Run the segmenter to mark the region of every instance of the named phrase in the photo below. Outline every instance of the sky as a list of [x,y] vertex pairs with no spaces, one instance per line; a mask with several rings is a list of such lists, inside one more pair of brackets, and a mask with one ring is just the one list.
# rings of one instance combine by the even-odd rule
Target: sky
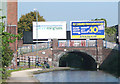
[[[118,2],[120,0],[9,0],[7,1],[14,2],[18,1],[21,2]],[[2,0],[4,1],[6,0]]]
[[78,21],[89,20],[99,18],[105,18],[107,21],[108,26],[112,26],[118,24],[118,2],[18,2],[18,21],[20,17],[25,14],[31,12],[29,11],[34,11],[34,9],[37,9],[39,12],[41,16],[43,16],[46,21],[66,21],[67,23],[67,30],[70,30],[70,21]]

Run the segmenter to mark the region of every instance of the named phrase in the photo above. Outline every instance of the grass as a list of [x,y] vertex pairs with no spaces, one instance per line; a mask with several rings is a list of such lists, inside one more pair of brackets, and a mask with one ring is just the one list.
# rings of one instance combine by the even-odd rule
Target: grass
[[26,69],[22,68],[18,68],[20,69],[8,70],[6,71],[11,73],[12,72],[24,70],[30,69],[32,68],[24,68]]
[[[7,78],[11,76],[11,72],[13,72],[18,71],[31,69],[32,68],[28,68],[22,69],[24,68],[17,68],[19,69],[10,70],[6,70],[6,74]],[[2,79],[2,82],[6,82],[7,79]],[[4,74],[0,74],[0,76],[2,75]]]
[[8,77],[12,76],[11,75],[11,72],[19,71],[24,70],[30,69],[32,68],[28,68],[22,69],[24,68],[18,68],[20,69],[8,70],[6,72]]

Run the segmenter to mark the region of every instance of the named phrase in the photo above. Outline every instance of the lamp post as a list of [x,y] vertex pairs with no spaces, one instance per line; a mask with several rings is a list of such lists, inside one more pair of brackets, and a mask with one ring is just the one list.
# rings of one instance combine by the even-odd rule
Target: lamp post
[[[37,9],[34,9],[34,10],[36,13],[36,36],[37,40],[36,45],[36,62],[38,62],[38,13]],[[36,63],[35,64],[36,66]]]

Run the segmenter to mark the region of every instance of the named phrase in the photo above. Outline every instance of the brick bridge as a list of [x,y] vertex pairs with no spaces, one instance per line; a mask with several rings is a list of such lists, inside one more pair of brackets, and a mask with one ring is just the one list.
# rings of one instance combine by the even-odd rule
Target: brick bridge
[[[49,42],[45,44],[46,43],[42,43],[45,45],[40,45],[38,46],[39,48],[44,47],[44,49],[40,49],[38,52],[38,60],[41,62],[46,61],[44,60],[48,61],[49,64],[55,66],[59,66],[59,59],[64,55],[67,53],[72,52],[79,52],[83,53],[82,52],[86,53],[90,56],[96,61],[97,65],[98,68],[101,63],[102,65],[102,63],[107,56],[112,51],[103,47],[104,44],[108,45],[102,40],[75,40],[77,41],[71,40],[66,40],[62,41],[55,39],[53,41],[49,43]],[[20,58],[22,55],[24,58],[29,56],[30,57],[32,56],[33,59],[36,59],[36,51],[34,50],[34,46],[31,46],[25,50],[29,50],[29,51],[28,52],[30,53],[27,53],[19,54]],[[19,52],[21,52],[20,50],[22,49],[20,47]],[[23,51],[25,51],[24,49],[26,48],[24,48]],[[30,51],[29,49],[31,49]]]

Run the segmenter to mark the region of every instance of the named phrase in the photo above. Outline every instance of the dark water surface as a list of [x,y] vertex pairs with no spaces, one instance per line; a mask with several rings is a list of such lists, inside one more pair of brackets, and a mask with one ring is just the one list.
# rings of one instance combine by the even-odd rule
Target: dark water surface
[[110,74],[106,73],[102,71],[55,71],[51,72],[43,73],[35,75],[35,78],[39,80],[41,82],[118,82],[119,81],[118,78],[115,77]]

